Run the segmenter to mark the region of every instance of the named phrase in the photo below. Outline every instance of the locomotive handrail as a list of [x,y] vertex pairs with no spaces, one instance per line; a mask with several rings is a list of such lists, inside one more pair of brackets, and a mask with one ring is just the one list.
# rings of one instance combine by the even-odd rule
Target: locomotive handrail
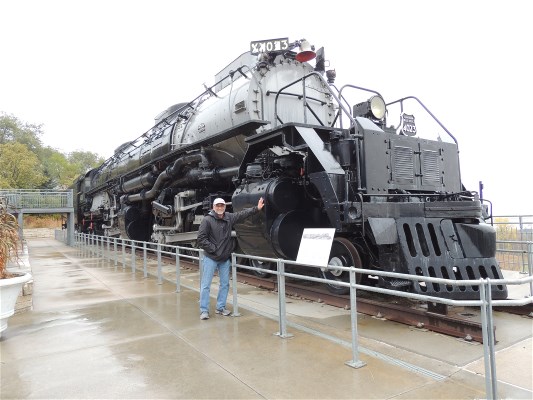
[[[336,89],[339,91],[339,97],[342,97],[346,102],[349,105],[348,101],[342,95],[342,91],[346,88],[352,88],[373,93],[383,98],[383,96],[378,92],[374,90],[365,88],[350,84],[346,84],[342,86],[340,90]],[[342,128],[342,115],[341,113],[340,124]],[[351,109],[350,111],[350,116],[351,114]]]
[[[307,123],[305,107],[307,105],[305,87],[305,79],[311,76],[317,76],[337,102],[338,106],[347,114],[351,122],[350,129],[355,126],[355,120],[351,114],[351,112],[347,112],[346,109],[339,98],[330,88],[328,84],[324,79],[322,75],[317,72],[312,72],[283,87],[277,92],[274,104],[274,122],[276,127],[278,120],[281,122],[277,112],[278,98],[282,91],[287,88],[301,81],[303,82],[304,115],[304,122]],[[360,158],[357,156],[356,161],[357,187],[359,191],[362,190],[361,181],[361,171]],[[359,154],[359,143],[360,137],[356,135],[355,147],[356,145],[356,153]],[[340,120],[340,127],[342,130],[342,117]]]
[[[306,81],[304,80],[313,75],[318,77],[325,85],[328,89],[329,92],[335,99],[340,108],[348,115],[352,123],[350,128],[355,126],[355,121],[351,115],[351,113],[347,112],[345,108],[336,94],[330,89],[328,84],[324,79],[322,75],[317,72],[311,72],[283,87],[277,92],[274,103],[274,122],[276,128],[278,121],[282,122],[278,115],[277,109],[278,103],[278,99],[279,95],[283,92],[283,90],[301,81]],[[304,107],[307,103],[306,100],[305,85],[303,83],[303,91]],[[304,109],[304,123],[307,123],[305,108]],[[342,128],[342,118],[341,120],[341,130]]]
[[[253,80],[257,83],[257,87],[261,94],[260,97],[263,98],[263,89],[253,72],[252,68],[247,65],[244,65],[237,68],[236,71],[231,70],[228,72],[228,76],[231,77],[230,95],[233,91],[233,85],[235,81],[233,77],[237,71],[245,78],[248,80]],[[264,105],[261,101],[261,116],[264,116]],[[245,67],[251,75],[251,78],[242,71]],[[231,94],[228,98],[228,107],[231,108]],[[232,125],[234,125],[233,115],[234,114],[230,113],[230,117]]]
[[436,117],[417,97],[413,96],[409,96],[402,98],[386,104],[386,106],[392,105],[393,104],[400,103],[401,111],[402,113],[403,111],[403,102],[404,100],[413,99],[417,101],[424,109],[439,125],[448,135],[452,138],[456,145],[458,145],[458,142],[456,138],[451,133]]
[[[207,94],[217,96],[213,90],[217,85],[229,78],[233,78],[234,72],[240,72],[243,76],[248,78],[246,74],[241,71],[244,67],[251,71],[251,68],[247,65],[243,65],[231,71],[224,77],[209,87],[205,86],[205,90],[195,98],[172,112],[129,143],[126,147],[127,148],[133,145],[135,149],[140,146],[135,143],[140,139],[144,137],[143,142],[152,137],[148,133],[160,125],[165,123],[169,125],[173,125],[167,120],[177,113],[181,113],[187,108],[195,109],[199,104],[194,104]],[[97,170],[101,170],[115,159],[121,154],[125,154],[130,152],[123,151],[126,149],[121,149],[120,151],[115,153],[105,161],[102,165],[97,168]]]
[[423,198],[430,197],[436,197],[447,198],[458,195],[463,195],[467,199],[474,198],[474,194],[477,192],[471,191],[460,191],[456,192],[452,192],[444,194],[440,193],[413,193],[409,192],[405,193],[376,193],[368,194],[364,193],[361,195],[368,197],[419,197]]
[[[303,96],[302,94],[292,93],[283,93],[284,95],[289,96],[297,97],[302,100]],[[307,96],[308,99],[314,100],[320,103],[323,105],[327,104],[326,102],[320,99],[313,97],[311,97]],[[270,96],[270,95],[278,92],[274,91],[269,90],[269,91],[266,92],[266,96]]]
[[[328,85],[331,87],[335,88],[337,91],[339,98],[343,100],[346,104],[348,107],[351,116],[352,114],[352,110],[350,109],[350,105],[347,99],[342,95],[337,87],[332,83]],[[336,114],[335,118],[332,123],[333,126],[335,124],[337,119],[340,116],[338,115],[342,115],[340,111],[339,110]]]

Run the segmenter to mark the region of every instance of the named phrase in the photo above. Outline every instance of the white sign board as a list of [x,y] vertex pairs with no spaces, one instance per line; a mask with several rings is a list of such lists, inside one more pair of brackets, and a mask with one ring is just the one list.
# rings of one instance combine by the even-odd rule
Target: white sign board
[[335,230],[334,228],[306,228],[303,233],[297,257],[296,262],[304,264],[324,267],[328,265],[329,257],[334,236]]

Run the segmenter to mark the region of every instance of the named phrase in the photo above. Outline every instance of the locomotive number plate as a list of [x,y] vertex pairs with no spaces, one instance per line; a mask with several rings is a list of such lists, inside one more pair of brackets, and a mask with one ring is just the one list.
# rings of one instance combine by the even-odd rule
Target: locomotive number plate
[[280,38],[278,39],[274,39],[259,41],[252,41],[250,44],[250,48],[251,54],[258,54],[263,52],[278,51],[287,50],[289,47],[289,38]]
[[417,131],[415,123],[415,119],[414,115],[404,114],[403,113],[402,116],[403,124],[402,129],[402,133],[408,136],[412,136],[416,135]]

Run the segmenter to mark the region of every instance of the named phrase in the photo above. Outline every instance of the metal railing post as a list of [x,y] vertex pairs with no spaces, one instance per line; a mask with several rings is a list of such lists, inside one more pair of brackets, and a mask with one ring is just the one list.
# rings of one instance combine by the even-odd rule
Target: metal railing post
[[279,332],[275,333],[282,338],[286,338],[293,337],[293,335],[287,333],[286,328],[286,314],[285,291],[285,280],[284,263],[282,259],[277,259],[277,272],[278,292],[279,314]]
[[491,394],[491,388],[489,376],[490,374],[490,365],[488,343],[488,329],[486,304],[485,285],[481,281],[480,288],[480,296],[481,304],[480,308],[481,314],[482,334],[483,344],[484,360],[485,380],[486,396],[489,400],[494,398]]
[[[533,275],[533,242],[528,242],[527,245],[527,267],[529,275],[529,276]],[[529,283],[529,295],[533,297],[533,281]]]
[[159,242],[157,245],[157,272],[158,284],[162,285],[162,272],[161,253],[161,245]]
[[[524,241],[524,235],[523,231],[524,227],[523,222],[523,217],[521,216],[518,217],[519,221],[520,241]],[[521,268],[521,272],[524,274],[526,274],[526,268],[524,255],[522,252],[521,257],[522,264]]]
[[[96,236],[94,237],[95,241],[95,247],[94,245],[95,251],[95,257],[99,259],[100,255],[100,254],[101,236]],[[98,262],[100,260],[97,260],[97,264]]]
[[352,267],[349,272],[350,280],[350,308],[351,322],[352,344],[352,360],[344,363],[350,367],[357,368],[361,368],[367,364],[359,359],[358,348],[358,338],[357,317],[356,294],[356,275],[355,268]]
[[104,254],[104,237],[100,236],[98,236],[97,239],[98,247],[97,245],[98,253],[97,251],[98,257],[102,257],[103,260]]
[[132,273],[135,273],[136,271],[136,249],[135,240],[132,240],[131,255],[131,265]]
[[111,259],[111,255],[110,248],[111,238],[109,237],[106,238],[107,255],[106,259],[109,265]]
[[199,257],[199,275],[200,289],[200,293],[202,288],[201,286],[203,273],[204,252],[204,249],[200,249],[198,253]]
[[480,289],[481,311],[482,332],[484,356],[485,378],[486,395],[488,399],[495,399],[497,394],[496,369],[495,365],[494,342],[492,312],[492,308],[490,279],[480,279]]
[[179,247],[177,247],[175,248],[176,260],[175,258],[176,264],[176,293],[179,293],[180,291],[180,252]]
[[126,256],[125,254],[126,250],[125,239],[121,239],[122,247],[122,266],[124,270],[126,267]]
[[494,326],[492,304],[492,297],[491,282],[490,278],[486,278],[487,285],[487,289],[485,294],[487,299],[487,315],[488,329],[489,345],[491,368],[491,373],[492,393],[495,399],[498,395],[497,388],[497,377],[496,368],[495,347]]
[[148,275],[147,268],[147,243],[145,242],[143,242],[143,272],[145,279]]
[[242,316],[241,315],[238,310],[238,305],[237,284],[237,276],[236,257],[235,253],[232,253],[231,257],[232,275],[232,289],[233,311],[233,316],[236,317]]
[[115,271],[116,269],[118,264],[117,249],[117,239],[115,236],[114,241],[114,261]]

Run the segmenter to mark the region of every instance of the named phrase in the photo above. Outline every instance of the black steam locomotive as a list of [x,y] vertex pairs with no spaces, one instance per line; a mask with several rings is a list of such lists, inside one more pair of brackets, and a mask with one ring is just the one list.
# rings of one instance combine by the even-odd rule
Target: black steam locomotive
[[[251,43],[251,49],[237,58],[216,75],[214,84],[194,100],[176,104],[157,116],[153,127],[142,136],[117,148],[113,156],[75,181],[76,221],[79,231],[157,243],[195,246],[197,228],[215,197],[222,197],[237,211],[256,204],[260,197],[265,198],[265,210],[235,227],[240,253],[273,258],[296,259],[304,228],[335,228],[335,234],[329,259],[330,268],[321,269],[323,277],[330,280],[329,290],[340,293],[346,290],[337,281],[348,281],[347,273],[332,267],[353,265],[414,275],[456,279],[503,278],[495,257],[496,240],[494,228],[484,223],[484,209],[477,193],[466,190],[461,183],[457,141],[416,97],[408,97],[386,104],[379,92],[352,85],[335,86],[335,70],[327,70],[324,48],[316,50],[305,40],[276,39]],[[381,278],[373,282],[384,287],[455,299],[479,298],[477,285],[454,286]],[[507,298],[506,286],[494,286],[492,296],[496,299]],[[437,138],[429,139],[421,135],[433,131],[431,123],[439,130]],[[408,107],[411,103],[422,113],[416,116]],[[359,280],[370,280],[376,277],[358,276]]]

